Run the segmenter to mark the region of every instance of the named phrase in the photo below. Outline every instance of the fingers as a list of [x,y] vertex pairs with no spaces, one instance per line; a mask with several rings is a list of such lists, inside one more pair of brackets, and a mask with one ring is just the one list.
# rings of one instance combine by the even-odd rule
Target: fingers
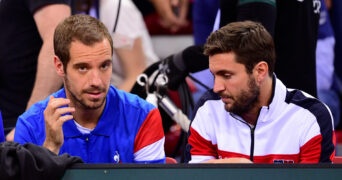
[[65,121],[73,119],[73,117],[70,113],[74,112],[75,110],[75,108],[73,107],[65,107],[61,108],[58,108],[56,109],[54,114],[53,115],[54,119],[56,119],[56,123],[60,125],[62,125]]
[[49,99],[48,107],[50,107],[54,109],[60,108],[60,107],[68,105],[70,102],[70,100],[69,99],[61,98],[55,98],[52,96],[50,96]]
[[64,137],[63,133],[62,126],[66,120],[67,121],[73,119],[72,113],[75,111],[75,107],[69,107],[70,101],[69,99],[61,98],[55,98],[51,96],[50,95],[48,104],[44,112],[45,127],[46,133],[46,137],[44,142],[44,146],[57,154],[58,154],[60,148],[64,141]]
[[14,127],[6,136],[6,141],[14,141],[14,137],[15,129]]
[[170,4],[173,6],[179,6],[181,0],[170,0]]
[[62,115],[64,116],[60,116],[56,121],[56,125],[61,126],[65,123],[63,122],[69,121],[67,120],[72,120],[73,118],[73,116],[71,115]]
[[188,1],[182,1],[182,3],[179,8],[179,15],[178,15],[180,19],[181,19],[183,24],[181,25],[187,25],[187,23],[188,23],[186,19],[188,14],[189,6]]
[[161,26],[168,29],[172,32],[174,33],[181,29],[182,28],[188,25],[187,17],[188,11],[188,1],[190,0],[169,0],[169,4],[165,3],[160,3],[159,1],[155,1],[157,10],[158,11],[161,18],[160,23]]
[[66,121],[72,119],[72,115],[69,114],[75,111],[75,108],[73,107],[69,107],[70,101],[69,99],[61,98],[55,98],[52,96],[50,96],[48,105],[44,112],[45,120],[59,122],[59,124],[63,124]]

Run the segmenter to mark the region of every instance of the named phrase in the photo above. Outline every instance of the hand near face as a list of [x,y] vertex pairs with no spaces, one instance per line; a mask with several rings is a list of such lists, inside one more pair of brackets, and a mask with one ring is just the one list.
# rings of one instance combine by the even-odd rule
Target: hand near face
[[47,107],[44,112],[44,113],[46,136],[43,146],[47,148],[51,151],[57,154],[59,153],[60,148],[64,142],[64,137],[63,133],[62,126],[66,121],[73,119],[73,116],[70,114],[75,111],[75,107],[69,107],[70,101],[69,99],[61,98],[55,98],[51,95],[47,106]]

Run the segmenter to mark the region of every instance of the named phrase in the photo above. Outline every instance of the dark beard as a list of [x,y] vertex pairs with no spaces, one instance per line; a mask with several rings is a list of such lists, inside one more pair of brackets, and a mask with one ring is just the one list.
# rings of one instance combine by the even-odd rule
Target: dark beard
[[259,100],[258,99],[260,94],[260,90],[258,86],[257,86],[254,78],[252,76],[249,80],[248,84],[249,90],[247,91],[242,91],[235,99],[234,97],[235,101],[234,103],[229,110],[226,108],[227,111],[240,116],[248,112],[255,107]]
[[[76,107],[80,107],[81,109],[90,110],[94,110],[100,108],[105,102],[105,98],[100,100],[102,100],[102,102],[101,103],[94,105],[88,105],[85,101],[80,98],[79,98],[71,91],[70,90],[70,83],[67,78],[64,78],[65,82],[65,91],[67,91],[69,93],[71,102],[73,102]],[[82,93],[84,92],[83,90]]]

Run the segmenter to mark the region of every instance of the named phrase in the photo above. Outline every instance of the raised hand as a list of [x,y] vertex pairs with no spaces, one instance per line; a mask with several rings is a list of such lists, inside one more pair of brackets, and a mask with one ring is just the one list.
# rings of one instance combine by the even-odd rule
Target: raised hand
[[51,95],[47,106],[47,107],[44,112],[45,125],[46,137],[43,146],[47,148],[51,151],[57,154],[59,153],[60,148],[62,145],[64,141],[64,137],[62,127],[63,123],[66,121],[73,119],[73,115],[71,113],[75,112],[75,107],[69,107],[70,101],[69,99],[61,98],[55,98]]

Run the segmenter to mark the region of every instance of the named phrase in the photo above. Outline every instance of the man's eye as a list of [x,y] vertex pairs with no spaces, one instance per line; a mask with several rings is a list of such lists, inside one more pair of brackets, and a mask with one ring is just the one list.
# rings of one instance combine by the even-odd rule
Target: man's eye
[[82,67],[78,67],[78,70],[81,72],[83,72],[87,71],[87,67],[83,66]]
[[104,63],[101,67],[102,70],[105,70],[109,68],[109,64],[107,62],[105,65]]
[[231,78],[231,74],[223,74],[223,76],[226,80],[227,79]]
[[109,61],[107,62],[102,64],[100,68],[102,69],[100,70],[106,70],[110,68],[111,67],[110,64],[111,66],[111,61]]

